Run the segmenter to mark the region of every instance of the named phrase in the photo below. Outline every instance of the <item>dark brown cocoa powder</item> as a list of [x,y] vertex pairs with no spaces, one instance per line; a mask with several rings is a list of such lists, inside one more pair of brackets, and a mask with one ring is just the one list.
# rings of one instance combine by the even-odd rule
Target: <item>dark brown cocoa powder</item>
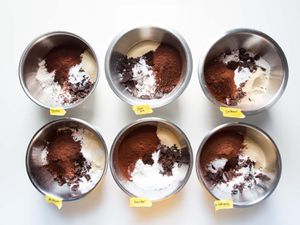
[[69,69],[74,66],[81,63],[81,56],[79,56],[83,53],[84,49],[81,49],[77,47],[71,46],[61,46],[54,48],[46,55],[45,59],[46,63],[46,67],[49,73],[56,71],[55,74],[55,81],[56,81],[61,85],[65,84],[63,83],[68,80],[69,73]]
[[90,179],[88,172],[91,167],[89,163],[86,160],[81,152],[81,145],[80,141],[75,141],[72,136],[72,130],[68,129],[59,131],[49,140],[49,144],[47,146],[47,152],[48,150],[47,159],[48,163],[46,166],[47,170],[54,176],[54,180],[58,182],[59,185],[67,184],[71,186],[72,190],[76,191],[79,186],[80,179],[84,177],[88,180]]
[[166,44],[160,44],[158,48],[154,51],[153,58],[153,69],[155,73],[156,83],[157,81],[157,87],[158,91],[164,94],[171,92],[176,86],[178,83],[180,79],[182,70],[182,61],[179,53],[178,50],[171,46]]
[[138,159],[144,159],[144,162],[151,164],[151,157],[153,152],[155,152],[160,142],[156,133],[158,127],[150,125],[145,125],[136,128],[123,138],[123,139],[119,145],[117,153],[117,162],[118,169],[122,176],[130,180],[131,175],[129,174],[134,170],[135,164]]
[[202,169],[205,169],[208,164],[215,159],[222,158],[231,159],[238,156],[241,151],[244,147],[243,143],[244,139],[244,135],[238,132],[230,130],[224,130],[216,133],[208,139],[206,143],[204,144],[203,149],[201,153],[200,162]]

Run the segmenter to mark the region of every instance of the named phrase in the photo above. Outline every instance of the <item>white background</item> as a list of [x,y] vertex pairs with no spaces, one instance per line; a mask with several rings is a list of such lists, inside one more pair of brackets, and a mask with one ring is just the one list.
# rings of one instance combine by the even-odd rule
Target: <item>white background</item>
[[[299,54],[300,28],[299,1],[260,0],[205,0],[186,1],[172,0],[111,0],[107,1],[95,0],[70,0],[28,1],[0,0],[0,40],[2,53],[0,57],[1,87],[1,111],[0,124],[1,128],[0,157],[0,191],[1,195],[0,212],[1,217],[0,224],[116,224],[130,225],[139,224],[231,224],[299,224],[300,166],[299,130],[300,126],[299,120],[300,110],[299,101],[300,67]],[[79,201],[65,204],[59,212],[53,205],[46,204],[43,197],[32,185],[27,176],[25,166],[25,154],[29,141],[37,129],[54,118],[49,116],[47,111],[32,103],[22,90],[18,78],[18,64],[23,50],[31,40],[46,32],[58,30],[70,31],[81,36],[89,42],[97,54],[101,70],[99,83],[92,97],[77,109],[68,112],[69,116],[81,118],[96,126],[103,136],[109,149],[115,137],[121,128],[137,118],[126,104],[117,98],[109,87],[104,75],[104,58],[108,45],[115,35],[125,28],[141,25],[155,25],[171,27],[181,33],[189,45],[193,55],[194,68],[191,81],[185,92],[175,102],[155,111],[154,116],[165,118],[175,123],[185,131],[191,142],[195,156],[201,140],[211,129],[223,123],[236,120],[223,118],[218,111],[205,97],[200,87],[197,76],[197,67],[201,55],[214,38],[227,30],[239,27],[253,28],[263,31],[275,39],[283,49],[287,57],[290,70],[290,76],[286,91],[280,100],[270,110],[243,120],[262,128],[273,137],[281,152],[283,163],[282,177],[276,190],[267,200],[256,206],[245,209],[237,209],[215,212],[213,208],[213,200],[199,183],[194,168],[188,183],[180,193],[170,199],[158,203],[149,209],[134,209],[128,207],[128,198],[117,186],[108,169],[104,182],[85,198]]]

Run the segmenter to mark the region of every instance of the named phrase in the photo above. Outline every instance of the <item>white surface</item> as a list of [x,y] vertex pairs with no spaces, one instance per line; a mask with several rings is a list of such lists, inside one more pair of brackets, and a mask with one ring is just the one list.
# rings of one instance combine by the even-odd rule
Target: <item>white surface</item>
[[[233,0],[229,1],[199,0],[192,1],[160,0],[147,1],[139,0],[79,1],[75,0],[27,1],[2,0],[0,9],[1,41],[1,101],[2,105],[1,118],[1,141],[0,146],[1,154],[1,204],[0,208],[1,224],[106,224],[140,225],[149,224],[259,224],[298,224],[300,192],[299,169],[300,171],[299,131],[300,104],[298,99],[300,79],[299,47],[300,33],[299,1],[260,0]],[[192,78],[188,87],[181,97],[171,104],[155,111],[154,115],[170,120],[182,128],[190,139],[195,154],[200,143],[205,135],[216,126],[235,119],[224,119],[218,111],[205,97],[198,82],[197,69],[199,58],[212,39],[226,30],[238,27],[246,27],[258,29],[272,36],[281,46],[286,54],[290,69],[290,77],[286,91],[278,103],[266,112],[244,120],[261,127],[273,137],[281,151],[283,166],[282,177],[278,187],[268,200],[251,208],[213,212],[213,200],[199,183],[194,170],[184,190],[172,198],[156,204],[151,209],[134,209],[128,207],[128,198],[119,188],[108,171],[103,183],[87,197],[79,201],[65,204],[59,212],[53,205],[46,204],[41,194],[37,192],[28,179],[25,168],[25,156],[27,145],[35,131],[54,118],[47,115],[47,111],[39,107],[30,101],[21,88],[18,78],[18,64],[22,52],[29,42],[39,35],[49,31],[64,30],[76,33],[88,41],[96,51],[100,65],[101,78],[95,93],[86,103],[75,110],[69,111],[68,115],[84,119],[98,127],[110,149],[114,138],[121,128],[137,118],[126,104],[119,100],[110,89],[105,78],[103,65],[105,53],[110,42],[117,33],[126,27],[135,26],[149,24],[173,27],[184,36],[190,47],[193,55],[194,67]]]

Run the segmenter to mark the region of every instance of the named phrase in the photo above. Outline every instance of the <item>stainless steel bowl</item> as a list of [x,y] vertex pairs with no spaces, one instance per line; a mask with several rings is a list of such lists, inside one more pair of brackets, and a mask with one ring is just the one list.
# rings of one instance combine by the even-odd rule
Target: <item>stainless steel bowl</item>
[[247,108],[240,108],[247,115],[255,114],[264,110],[272,106],[282,95],[286,87],[288,79],[288,65],[284,53],[278,44],[270,37],[262,32],[250,29],[235,29],[227,32],[217,39],[205,54],[199,63],[198,72],[199,79],[202,89],[209,100],[218,106],[227,106],[219,102],[218,102],[210,92],[206,84],[204,77],[204,69],[208,62],[217,57],[224,52],[241,48],[244,48],[256,54],[260,54],[271,66],[270,87],[268,91],[272,98],[267,99],[263,106]]
[[[193,164],[193,154],[191,146],[189,141],[187,137],[179,127],[168,121],[160,118],[148,117],[150,118],[145,118],[139,119],[123,128],[116,137],[112,145],[110,155],[110,169],[114,179],[120,188],[129,196],[149,198],[153,201],[157,201],[162,200],[173,195],[181,190],[187,182],[190,176],[192,170]],[[118,149],[119,145],[125,136],[133,130],[140,126],[144,126],[146,125],[161,126],[167,129],[173,133],[177,137],[180,144],[185,147],[188,152],[189,157],[190,161],[188,165],[188,168],[184,179],[183,179],[175,190],[169,193],[166,192],[165,195],[160,198],[156,198],[154,199],[148,196],[141,196],[134,192],[127,189],[124,184],[125,179],[120,172],[116,162],[118,162],[117,157]]]
[[[105,69],[106,77],[111,88],[118,97],[129,104],[132,105],[149,104],[153,108],[161,107],[171,102],[181,95],[187,86],[189,82],[192,72],[192,58],[191,53],[188,46],[183,37],[173,30],[150,26],[144,26],[124,31],[119,34],[114,38],[107,51],[105,59]],[[181,78],[178,84],[171,92],[160,99],[147,100],[143,100],[132,96],[129,92],[125,90],[122,84],[120,84],[118,74],[115,68],[116,56],[120,54],[120,53],[126,55],[131,48],[142,41],[153,41],[161,43],[162,42],[170,45],[178,50],[181,56],[182,61],[183,65],[182,71]]]
[[[44,195],[49,194],[60,198],[64,201],[70,201],[79,199],[91,192],[102,179],[106,173],[107,167],[107,148],[103,138],[98,131],[89,124],[81,120],[73,118],[63,118],[51,122],[45,125],[36,132],[28,145],[26,157],[26,165],[27,173],[32,183],[38,191]],[[72,191],[71,188],[66,185],[61,186],[55,181],[52,176],[45,167],[43,162],[45,155],[42,154],[42,150],[50,136],[54,132],[59,128],[64,128],[63,127],[88,129],[87,130],[96,138],[97,144],[101,150],[96,152],[95,150],[90,149],[86,150],[89,155],[92,169],[88,170],[93,173],[90,182],[85,183],[78,191]],[[100,163],[96,161],[100,160],[104,153],[104,161],[103,169],[95,165]]]
[[200,163],[204,148],[205,143],[215,134],[221,131],[227,130],[231,130],[244,133],[247,136],[251,138],[260,146],[263,151],[266,161],[266,168],[272,175],[268,188],[264,187],[262,192],[255,196],[241,198],[238,200],[232,198],[235,207],[248,207],[256,204],[264,200],[271,195],[277,186],[280,179],[282,166],[281,161],[281,157],[278,149],[271,137],[262,130],[254,126],[244,123],[228,123],[219,126],[214,129],[205,137],[200,146],[197,153],[196,158],[196,170],[198,178],[202,183],[210,194],[217,199],[224,199],[225,195],[227,199],[229,194],[217,194],[213,192],[206,180],[203,173],[201,163]]
[[19,77],[21,85],[23,89],[29,98],[38,105],[48,109],[54,107],[42,101],[42,96],[39,94],[42,90],[42,88],[38,81],[35,78],[39,65],[38,65],[45,57],[50,50],[56,47],[65,45],[69,46],[71,45],[80,48],[88,50],[91,54],[96,63],[97,69],[97,76],[93,87],[89,94],[84,98],[73,104],[62,107],[67,109],[76,107],[88,98],[96,88],[99,78],[99,70],[97,58],[95,53],[90,45],[82,38],[72,33],[61,31],[56,31],[54,32],[47,33],[38,37],[31,42],[24,51],[21,57],[19,65]]

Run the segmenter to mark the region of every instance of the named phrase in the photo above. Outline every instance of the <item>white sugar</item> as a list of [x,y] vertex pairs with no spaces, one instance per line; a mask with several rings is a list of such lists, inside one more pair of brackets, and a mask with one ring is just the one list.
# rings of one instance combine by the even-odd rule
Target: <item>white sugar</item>
[[137,196],[142,197],[147,197],[153,200],[159,199],[164,197],[170,194],[177,189],[180,184],[184,179],[188,170],[188,166],[184,164],[180,166],[176,163],[174,165],[171,176],[165,175],[162,174],[163,169],[160,163],[158,163],[159,155],[159,151],[152,153],[152,158],[154,161],[153,165],[144,164],[140,158],[136,163],[135,167],[131,175],[131,181],[124,182],[124,186],[131,192]]
[[155,78],[154,73],[151,66],[147,65],[146,60],[142,57],[137,64],[136,63],[132,69],[133,74],[133,78],[131,78],[137,82],[137,83],[135,87],[136,89],[136,93],[132,93],[137,97],[139,97],[146,96],[152,97],[155,95],[156,91],[156,82]]
[[55,77],[55,71],[54,71],[50,73],[48,72],[45,66],[45,60],[44,60],[39,63],[39,68],[37,73],[36,78],[39,82],[42,88],[44,93],[46,96],[46,103],[54,107],[57,106],[61,106],[66,100],[69,101],[72,99],[71,95],[63,90],[59,84],[59,83],[54,81]]

